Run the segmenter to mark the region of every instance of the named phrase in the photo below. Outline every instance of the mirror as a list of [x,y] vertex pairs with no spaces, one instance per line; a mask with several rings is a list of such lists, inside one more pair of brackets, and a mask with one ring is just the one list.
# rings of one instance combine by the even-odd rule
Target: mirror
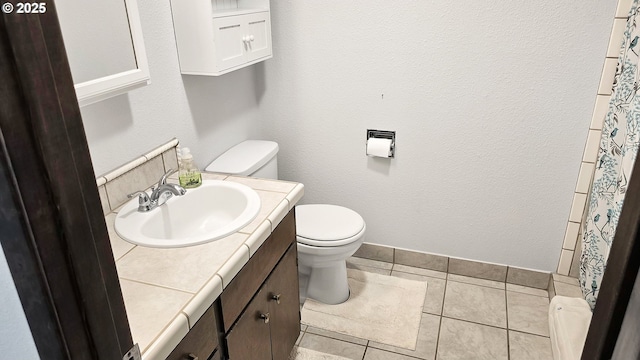
[[149,73],[136,0],[97,1],[55,0],[58,16],[80,107],[118,95],[149,83]]

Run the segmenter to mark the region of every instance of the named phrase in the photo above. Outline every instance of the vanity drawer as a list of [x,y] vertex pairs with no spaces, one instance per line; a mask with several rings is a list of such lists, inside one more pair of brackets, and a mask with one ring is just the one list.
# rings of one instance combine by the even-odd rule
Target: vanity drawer
[[185,360],[194,358],[189,356],[192,354],[200,359],[209,359],[210,356],[218,346],[218,330],[216,325],[215,304],[207,310],[183,339],[167,358],[167,360]]
[[295,215],[295,210],[291,210],[251,258],[248,262],[225,289],[220,298],[222,307],[222,317],[225,333],[229,330],[238,317],[254,295],[259,289],[270,273],[292,243],[296,242]]

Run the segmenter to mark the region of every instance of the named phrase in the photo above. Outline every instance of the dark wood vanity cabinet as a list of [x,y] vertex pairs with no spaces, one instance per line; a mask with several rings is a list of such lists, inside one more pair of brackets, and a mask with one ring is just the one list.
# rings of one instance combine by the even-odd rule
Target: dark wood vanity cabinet
[[[194,326],[167,358],[167,360],[191,360],[200,359],[204,360],[209,359],[219,345],[217,321],[215,310],[215,303],[204,313]],[[212,359],[216,358],[215,354]],[[219,350],[216,354],[220,354]]]
[[291,211],[254,255],[223,293],[221,299],[222,317],[226,334],[225,339],[227,354],[230,360],[287,360],[300,332],[300,311],[297,260],[297,251],[295,237],[295,222],[294,211]]
[[230,359],[273,360],[287,360],[300,331],[298,280],[296,261],[296,248],[294,243],[283,258],[226,336],[226,340]]
[[287,360],[300,333],[300,312],[295,217],[295,211],[291,210],[225,289],[218,299],[205,313],[170,355],[167,360],[216,360]]

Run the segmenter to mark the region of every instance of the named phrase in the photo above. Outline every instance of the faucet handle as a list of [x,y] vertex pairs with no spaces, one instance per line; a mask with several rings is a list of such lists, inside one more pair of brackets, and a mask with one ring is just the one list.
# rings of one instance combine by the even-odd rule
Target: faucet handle
[[132,198],[137,195],[139,195],[138,201],[139,201],[138,211],[147,211],[151,209],[151,200],[147,193],[144,191],[137,191],[135,192],[127,195],[128,198]]
[[178,170],[170,169],[161,177],[161,178],[158,183],[158,187],[160,187],[162,185],[166,184],[166,181],[169,176],[177,171]]

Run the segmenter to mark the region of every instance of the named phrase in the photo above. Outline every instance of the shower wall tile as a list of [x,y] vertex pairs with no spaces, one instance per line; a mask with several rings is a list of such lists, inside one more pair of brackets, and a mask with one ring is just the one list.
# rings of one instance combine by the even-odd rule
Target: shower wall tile
[[591,163],[583,162],[581,165],[575,192],[580,193],[588,193],[595,168],[595,164]]
[[609,104],[611,97],[610,95],[597,95],[596,99],[596,103],[593,112],[592,120],[590,126],[591,129],[597,130],[601,130],[603,126],[604,120],[609,107]]
[[570,250],[563,249],[560,258],[560,260],[558,268],[558,274],[565,275],[569,275],[570,268],[574,253],[574,251]]
[[595,163],[598,153],[600,142],[601,134],[601,130],[589,130],[587,141],[586,143],[582,161],[585,162]]
[[607,52],[607,57],[614,58],[618,57],[621,49],[623,34],[626,27],[626,19],[614,19],[611,36],[610,38],[609,45]]
[[625,18],[627,17],[632,5],[633,1],[634,0],[619,0],[618,2],[617,9],[615,17],[618,18]]
[[578,244],[575,249],[570,269],[569,274],[569,276],[574,277],[579,277],[580,268],[581,246],[581,241],[578,241]]
[[617,64],[617,58],[606,58],[605,60],[602,74],[598,91],[598,94],[605,95],[611,95],[615,72]]
[[569,222],[566,230],[563,245],[563,249],[571,250],[575,249],[579,231],[580,227],[580,223],[576,222]]
[[392,263],[394,262],[394,248],[372,244],[367,243],[363,243],[353,256],[368,259],[387,262]]
[[582,219],[582,214],[585,207],[587,195],[586,194],[574,193],[574,197],[569,218],[569,221],[574,222],[580,223]]

